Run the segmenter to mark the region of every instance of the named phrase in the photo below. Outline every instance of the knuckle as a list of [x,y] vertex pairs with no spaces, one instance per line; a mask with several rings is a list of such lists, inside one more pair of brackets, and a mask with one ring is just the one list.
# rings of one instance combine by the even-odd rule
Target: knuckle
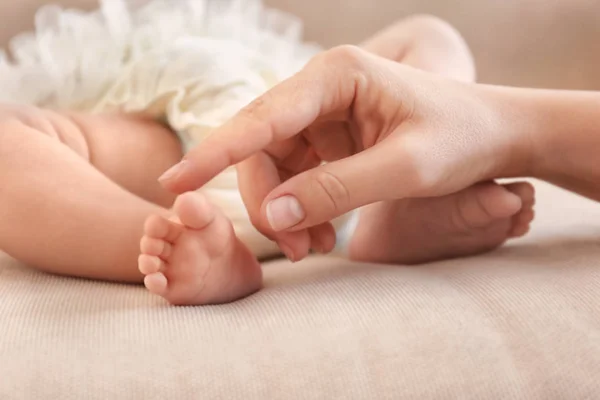
[[256,98],[248,104],[242,108],[240,110],[238,114],[244,118],[252,119],[256,119],[261,114],[261,110],[265,105],[265,100],[264,98],[265,94]]
[[317,188],[319,190],[323,193],[328,201],[330,206],[329,208],[336,214],[343,212],[345,212],[350,202],[350,194],[348,189],[341,179],[332,173],[327,171],[321,171],[315,174],[314,181]]
[[315,62],[329,66],[342,66],[345,68],[356,69],[360,69],[363,67],[365,60],[365,51],[357,46],[351,45],[340,45],[326,51],[314,58]]
[[277,102],[271,91],[267,91],[260,96],[256,98],[238,111],[235,117],[236,122],[245,127],[250,132],[266,132],[271,139],[272,140],[275,134],[274,128],[269,118],[269,114],[277,104]]
[[272,94],[275,88],[271,88],[252,100],[252,101],[240,109],[237,114],[238,116],[257,123],[262,123],[268,114],[269,110],[277,105],[277,97]]

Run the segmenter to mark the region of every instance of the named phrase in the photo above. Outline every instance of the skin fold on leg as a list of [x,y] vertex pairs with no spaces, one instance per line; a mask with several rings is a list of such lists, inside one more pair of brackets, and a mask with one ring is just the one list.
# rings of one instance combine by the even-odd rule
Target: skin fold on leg
[[3,183],[0,193],[0,249],[22,262],[51,273],[97,279],[132,282],[141,282],[143,277],[136,267],[144,222],[149,215],[170,215],[168,209],[175,197],[164,191],[156,181],[161,172],[181,158],[180,144],[174,134],[166,128],[141,117],[120,115],[100,116],[64,114],[27,107],[1,106],[0,111],[0,179]]

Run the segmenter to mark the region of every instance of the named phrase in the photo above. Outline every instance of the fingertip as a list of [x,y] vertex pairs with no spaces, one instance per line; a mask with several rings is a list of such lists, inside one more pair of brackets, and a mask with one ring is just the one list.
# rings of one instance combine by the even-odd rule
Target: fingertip
[[180,162],[169,169],[158,178],[158,182],[167,190],[174,193],[179,194],[195,190],[202,186],[218,174],[228,167],[227,160],[220,159],[213,153],[221,153],[216,149],[211,149],[211,155],[207,155],[206,145],[201,145],[192,150]]
[[168,184],[178,180],[178,178],[185,169],[189,161],[184,159],[178,163],[171,167],[161,175],[158,179],[159,183]]
[[275,241],[277,242],[281,250],[290,261],[297,262],[302,260],[307,257],[310,252],[311,241],[308,230],[296,231],[298,232],[285,233],[276,235]]
[[318,225],[309,229],[311,240],[311,248],[316,252],[322,254],[327,254],[331,252],[335,248],[336,242],[336,233],[334,228],[332,224],[330,222]]

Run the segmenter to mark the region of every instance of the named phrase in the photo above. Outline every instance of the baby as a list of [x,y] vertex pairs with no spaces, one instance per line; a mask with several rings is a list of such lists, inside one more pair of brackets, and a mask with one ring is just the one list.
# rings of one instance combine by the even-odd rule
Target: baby
[[[90,14],[50,7],[40,10],[36,19],[36,33],[19,36],[11,44],[12,61],[0,55],[0,96],[6,103],[0,107],[0,176],[4,184],[0,190],[0,248],[10,255],[46,272],[93,279],[144,283],[150,291],[177,305],[197,305],[230,302],[260,290],[262,277],[259,260],[280,255],[277,246],[253,229],[237,188],[235,169],[227,170],[200,190],[175,197],[160,186],[156,179],[189,149],[256,97],[301,68],[319,49],[301,42],[301,26],[297,19],[252,1],[149,0],[140,8],[124,1],[105,0],[98,11]],[[490,181],[441,198],[399,200],[371,205],[337,222],[341,252],[356,260],[381,263],[411,264],[484,252],[526,233],[533,218],[534,191],[528,183],[500,185]],[[362,47],[378,55],[459,80],[474,80],[474,69],[470,52],[457,31],[433,17],[414,17],[391,26],[363,43]],[[327,253],[334,243],[319,243],[314,250]]]

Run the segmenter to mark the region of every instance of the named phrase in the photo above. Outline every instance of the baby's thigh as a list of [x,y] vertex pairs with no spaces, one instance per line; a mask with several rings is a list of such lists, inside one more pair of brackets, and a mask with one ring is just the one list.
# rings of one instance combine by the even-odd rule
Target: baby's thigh
[[169,128],[154,120],[137,115],[127,114],[103,114],[99,115],[85,114],[72,114],[68,116],[81,128],[89,147],[90,161],[99,171],[129,191],[149,201],[164,207],[170,207],[175,199],[175,195],[165,190],[158,182],[158,176],[182,159],[182,147],[178,138]]
[[7,158],[12,149],[20,149],[28,145],[28,135],[38,134],[63,145],[94,167],[100,172],[129,191],[149,201],[167,207],[172,205],[175,196],[165,190],[158,184],[157,179],[165,170],[179,161],[182,155],[180,142],[171,131],[157,122],[134,115],[109,115],[75,114],[67,111],[61,112],[27,105],[13,104],[0,104],[0,124],[3,128],[0,143],[4,152],[9,152],[2,157]]

